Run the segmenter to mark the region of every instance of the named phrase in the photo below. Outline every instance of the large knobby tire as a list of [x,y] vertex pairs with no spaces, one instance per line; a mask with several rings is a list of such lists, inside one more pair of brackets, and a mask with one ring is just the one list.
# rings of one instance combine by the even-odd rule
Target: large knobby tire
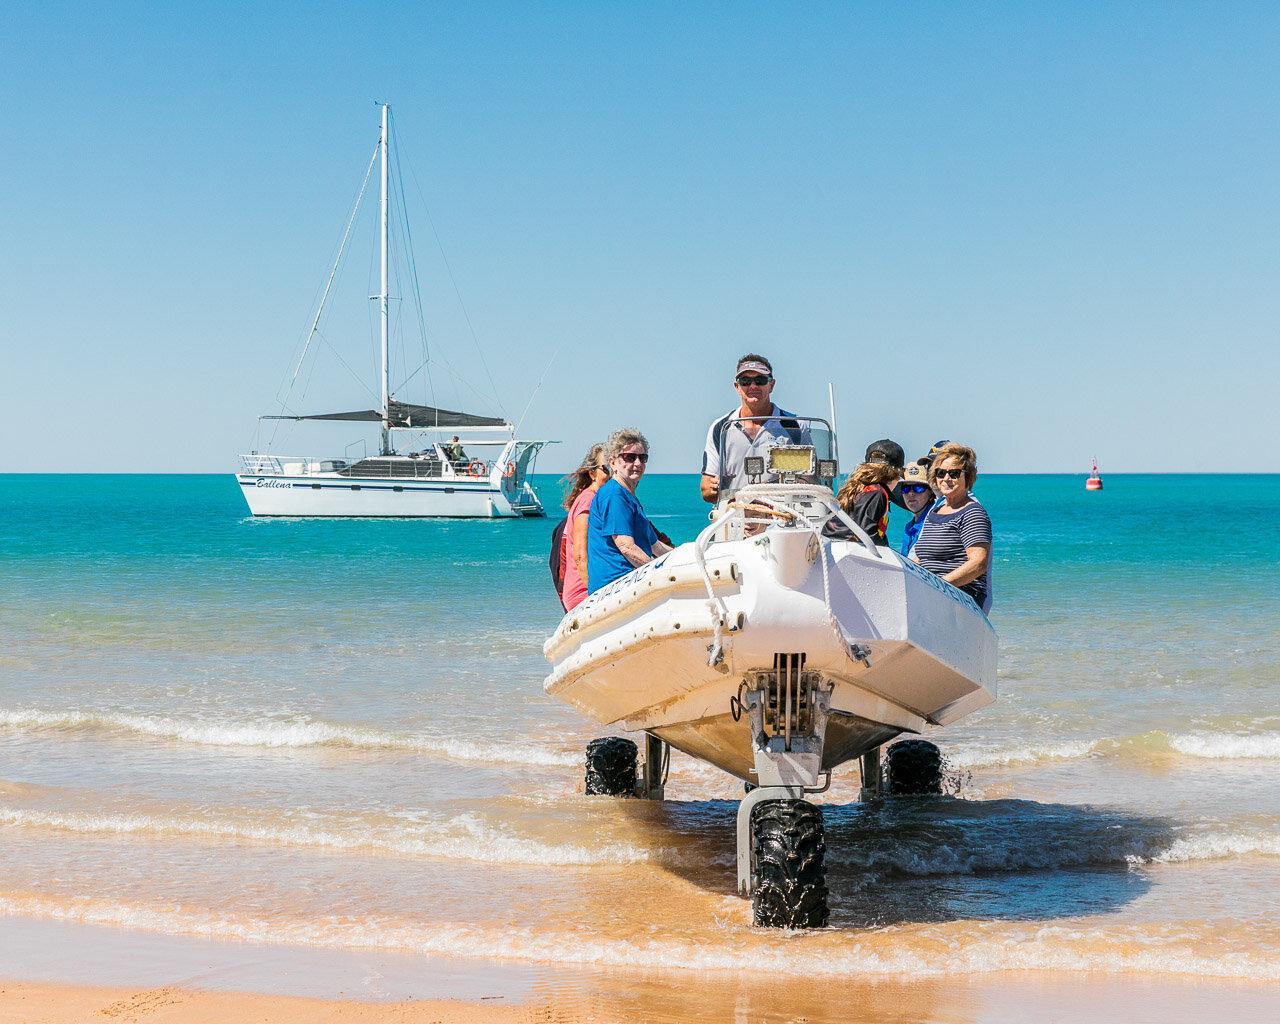
[[637,745],[629,739],[614,736],[595,739],[588,744],[586,754],[585,791],[587,795],[629,796],[635,793],[637,778]]
[[753,921],[756,926],[800,929],[826,927],[829,918],[828,893],[825,878],[825,841],[822,813],[819,807],[801,800],[786,800],[760,804],[753,811],[752,828],[757,884],[753,897]]
[[940,752],[936,745],[922,738],[898,741],[889,747],[886,754],[886,794],[893,796],[916,795],[940,795],[942,791],[942,760]]

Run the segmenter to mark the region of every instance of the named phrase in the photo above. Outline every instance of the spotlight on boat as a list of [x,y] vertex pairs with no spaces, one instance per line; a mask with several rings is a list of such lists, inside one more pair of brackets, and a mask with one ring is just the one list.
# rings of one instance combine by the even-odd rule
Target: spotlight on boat
[[777,475],[780,482],[793,483],[803,476],[811,477],[814,472],[816,458],[815,449],[809,445],[795,445],[791,446],[777,446],[771,449],[768,454],[770,472]]

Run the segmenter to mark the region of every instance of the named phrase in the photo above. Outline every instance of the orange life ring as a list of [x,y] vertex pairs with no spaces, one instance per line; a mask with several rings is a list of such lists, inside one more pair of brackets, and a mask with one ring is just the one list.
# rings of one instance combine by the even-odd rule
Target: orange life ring
[[514,475],[515,469],[514,463],[509,461],[504,468],[503,477],[508,478]]
[[483,477],[485,474],[485,468],[484,463],[479,460],[473,460],[468,467],[468,473],[474,477]]

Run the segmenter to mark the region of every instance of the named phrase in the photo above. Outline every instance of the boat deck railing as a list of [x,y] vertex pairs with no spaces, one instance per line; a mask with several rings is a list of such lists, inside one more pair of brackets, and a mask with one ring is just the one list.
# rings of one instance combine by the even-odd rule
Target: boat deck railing
[[493,460],[472,459],[445,461],[433,456],[411,457],[372,457],[351,461],[340,459],[319,459],[308,457],[251,454],[241,456],[241,473],[245,475],[303,477],[319,475],[361,479],[447,479],[476,482],[489,478],[495,464]]

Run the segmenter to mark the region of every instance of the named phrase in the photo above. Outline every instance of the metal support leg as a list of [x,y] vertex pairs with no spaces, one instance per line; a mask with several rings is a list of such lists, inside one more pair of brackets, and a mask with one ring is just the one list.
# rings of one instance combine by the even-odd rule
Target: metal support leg
[[650,733],[646,733],[644,768],[640,796],[645,799],[662,800],[664,796],[663,776],[668,754],[668,745],[662,740]]
[[755,806],[763,802],[799,799],[804,799],[805,788],[797,786],[770,786],[755,788],[741,800],[737,814],[737,868],[739,893],[745,896],[752,896],[756,886],[756,876],[754,858],[754,844],[751,829],[752,812]]
[[808,728],[804,733],[790,731],[791,705],[798,680],[792,673],[779,681],[778,710],[785,720],[772,736],[766,727],[765,712],[768,695],[764,687],[743,691],[739,705],[753,737],[754,773],[759,785],[740,801],[737,818],[737,859],[739,892],[751,896],[757,884],[752,829],[752,809],[761,802],[805,799],[806,794],[825,790],[830,780],[828,771],[826,784],[819,784],[823,773],[821,761],[825,731],[829,715],[830,689],[816,689],[808,696],[809,712]]
[[882,778],[881,763],[881,748],[877,747],[861,756],[860,763],[862,784],[859,797],[859,801],[866,802],[879,799],[883,796],[881,782]]

